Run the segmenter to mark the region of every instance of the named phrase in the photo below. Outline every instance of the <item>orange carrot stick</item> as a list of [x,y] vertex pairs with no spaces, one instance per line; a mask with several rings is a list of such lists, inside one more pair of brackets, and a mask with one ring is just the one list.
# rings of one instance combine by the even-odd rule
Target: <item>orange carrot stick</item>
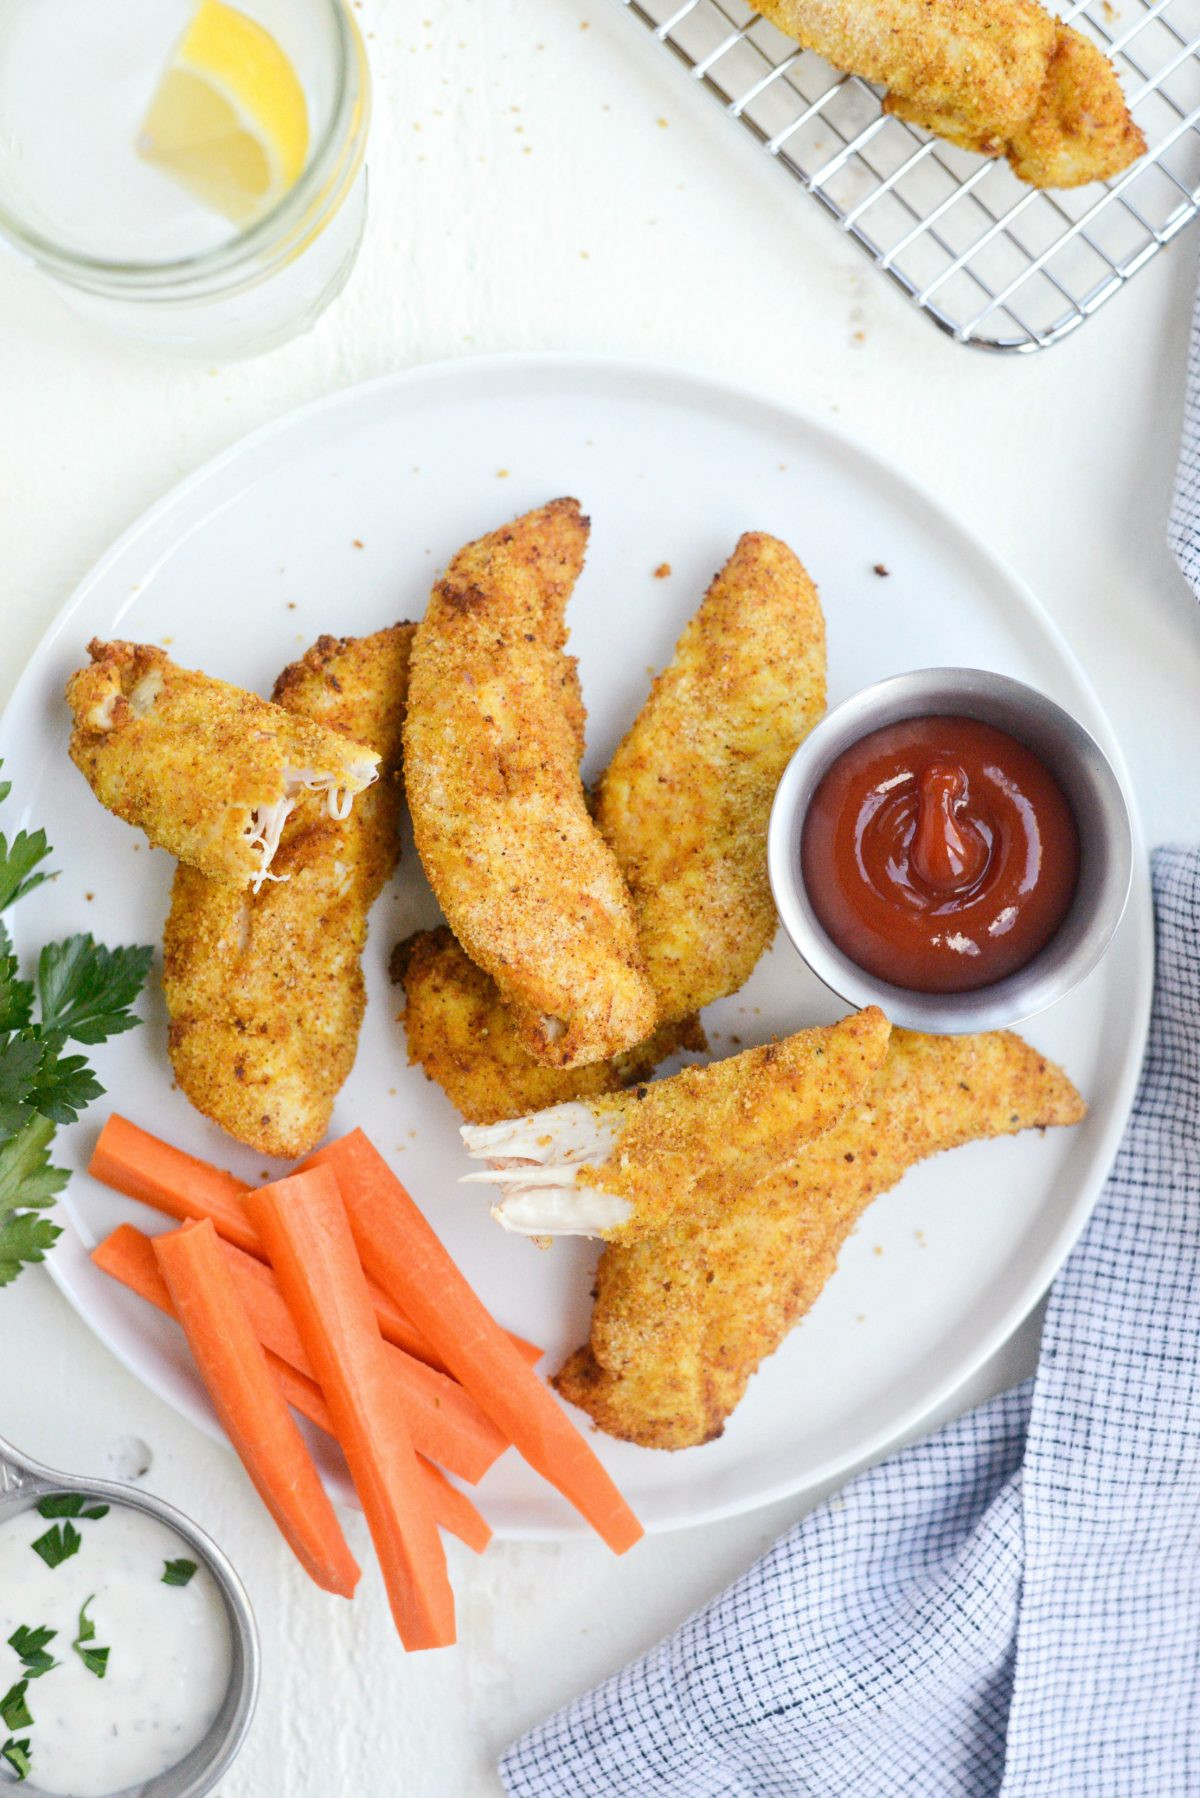
[[567,1498],[617,1554],[625,1551],[641,1538],[644,1530],[598,1458],[545,1385],[519,1355],[466,1280],[408,1193],[360,1129],[315,1152],[305,1166],[335,1173],[363,1265],[385,1290],[395,1296],[461,1383],[532,1466]]
[[455,1639],[454,1606],[444,1552],[408,1429],[392,1395],[385,1350],[335,1177],[330,1170],[319,1168],[261,1188],[244,1201],[277,1276],[282,1293],[306,1347],[350,1469],[378,1555],[395,1622],[406,1649],[449,1646]]
[[[394,1402],[401,1408],[418,1449],[471,1483],[476,1483],[508,1445],[500,1432],[457,1382],[388,1344],[384,1348]],[[270,1268],[227,1243],[219,1245],[228,1271],[261,1345],[310,1379],[314,1375],[308,1354]],[[93,1251],[92,1259],[106,1272],[165,1309],[151,1239],[129,1225],[121,1225]]]
[[[210,1218],[222,1238],[262,1261],[263,1250],[241,1202],[250,1185],[232,1174],[171,1146],[113,1112],[101,1130],[87,1171],[100,1182],[181,1221]],[[394,1300],[376,1284],[369,1281],[381,1331],[386,1339],[413,1356],[445,1371],[443,1363]],[[541,1358],[542,1349],[514,1335],[513,1342],[531,1364]]]
[[225,1431],[260,1495],[298,1559],[317,1584],[338,1595],[351,1597],[360,1575],[315,1467],[229,1276],[214,1227],[206,1222],[190,1224],[159,1237],[153,1249],[173,1306]]
[[[94,1250],[92,1257],[101,1269],[174,1319],[174,1304],[158,1264],[151,1239],[129,1225],[122,1225]],[[472,1502],[423,1455],[417,1455],[437,1522],[477,1552],[482,1552],[491,1538],[491,1530]],[[292,1407],[332,1437],[335,1431],[328,1407],[317,1383],[271,1350],[264,1348],[264,1355],[283,1396]],[[228,1259],[238,1253],[229,1244],[221,1244]]]
[[[455,1487],[439,1468],[418,1452],[417,1461],[437,1524],[456,1536],[477,1553],[483,1553],[492,1537],[490,1526],[468,1496]],[[331,1415],[318,1385],[266,1350],[268,1361],[288,1402],[298,1411],[331,1436],[335,1435]]]

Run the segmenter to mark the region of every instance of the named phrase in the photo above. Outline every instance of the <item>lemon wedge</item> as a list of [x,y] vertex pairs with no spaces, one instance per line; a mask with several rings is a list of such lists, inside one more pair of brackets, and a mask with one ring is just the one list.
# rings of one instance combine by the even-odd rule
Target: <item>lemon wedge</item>
[[202,0],[162,76],[139,132],[136,149],[141,157],[179,183],[210,209],[243,226],[265,213],[285,195],[304,169],[309,139],[307,104],[296,71],[278,43],[259,23],[221,0]]

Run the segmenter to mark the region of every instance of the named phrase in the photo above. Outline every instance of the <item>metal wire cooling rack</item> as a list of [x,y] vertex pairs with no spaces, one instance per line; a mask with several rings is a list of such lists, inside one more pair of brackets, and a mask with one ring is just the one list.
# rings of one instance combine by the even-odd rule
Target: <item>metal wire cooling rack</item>
[[882,112],[879,91],[856,76],[845,76],[794,44],[739,0],[620,0],[627,8],[799,184],[815,196],[868,255],[907,295],[956,340],[992,350],[1029,352],[1051,344],[1077,329],[1200,210],[1200,0],[1082,0],[1062,15],[1094,35],[1116,62],[1125,92],[1149,145],[1148,155],[1112,182],[1071,191],[1040,192],[1024,186],[1004,163],[985,161]]

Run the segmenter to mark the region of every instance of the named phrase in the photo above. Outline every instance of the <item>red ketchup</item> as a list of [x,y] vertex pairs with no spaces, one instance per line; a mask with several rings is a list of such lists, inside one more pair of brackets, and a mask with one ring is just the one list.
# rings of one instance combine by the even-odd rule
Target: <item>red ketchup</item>
[[867,973],[915,992],[962,992],[993,984],[1028,963],[1054,935],[1071,907],[1079,872],[1079,835],[1070,806],[1055,777],[1031,750],[1003,731],[966,716],[912,718],[874,731],[849,748],[829,768],[810,801],[800,846],[804,883],[817,917],[838,947]]

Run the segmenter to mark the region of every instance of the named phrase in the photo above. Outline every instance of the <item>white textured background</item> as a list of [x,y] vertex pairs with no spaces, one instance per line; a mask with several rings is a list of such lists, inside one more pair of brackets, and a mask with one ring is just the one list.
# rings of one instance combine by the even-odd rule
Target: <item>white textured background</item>
[[[351,286],[310,336],[257,363],[209,367],[148,362],[91,336],[33,276],[0,260],[0,699],[55,609],[112,538],[148,503],[219,448],[298,403],[365,377],[433,358],[524,347],[638,351],[745,378],[828,414],[908,464],[1017,566],[1070,635],[1124,741],[1151,842],[1200,834],[1200,618],[1163,545],[1194,281],[1195,235],[1187,234],[1070,341],[1034,358],[995,358],[951,344],[893,292],[828,220],[699,94],[610,0],[443,0],[404,7],[367,0],[360,11],[376,82],[369,231]],[[466,1798],[498,1792],[493,1756],[513,1734],[654,1640],[734,1574],[805,1508],[798,1498],[743,1519],[652,1541],[618,1564],[599,1546],[498,1545],[481,1562],[450,1543],[462,1631],[458,1649],[406,1660],[394,1642],[376,1576],[353,1609],[325,1602],[303,1579],[260,1511],[234,1460],[177,1419],[114,1363],[35,1269],[0,1297],[0,1428],[34,1455],[81,1471],[108,1472],[112,1443],[133,1432],[153,1451],[147,1484],[195,1514],[227,1547],[249,1583],[264,1635],[265,1685],[257,1723],[223,1798]],[[1033,1365],[1035,1330],[1029,1326],[972,1392],[996,1386]],[[356,1554],[366,1545],[361,1517],[347,1519]]]

